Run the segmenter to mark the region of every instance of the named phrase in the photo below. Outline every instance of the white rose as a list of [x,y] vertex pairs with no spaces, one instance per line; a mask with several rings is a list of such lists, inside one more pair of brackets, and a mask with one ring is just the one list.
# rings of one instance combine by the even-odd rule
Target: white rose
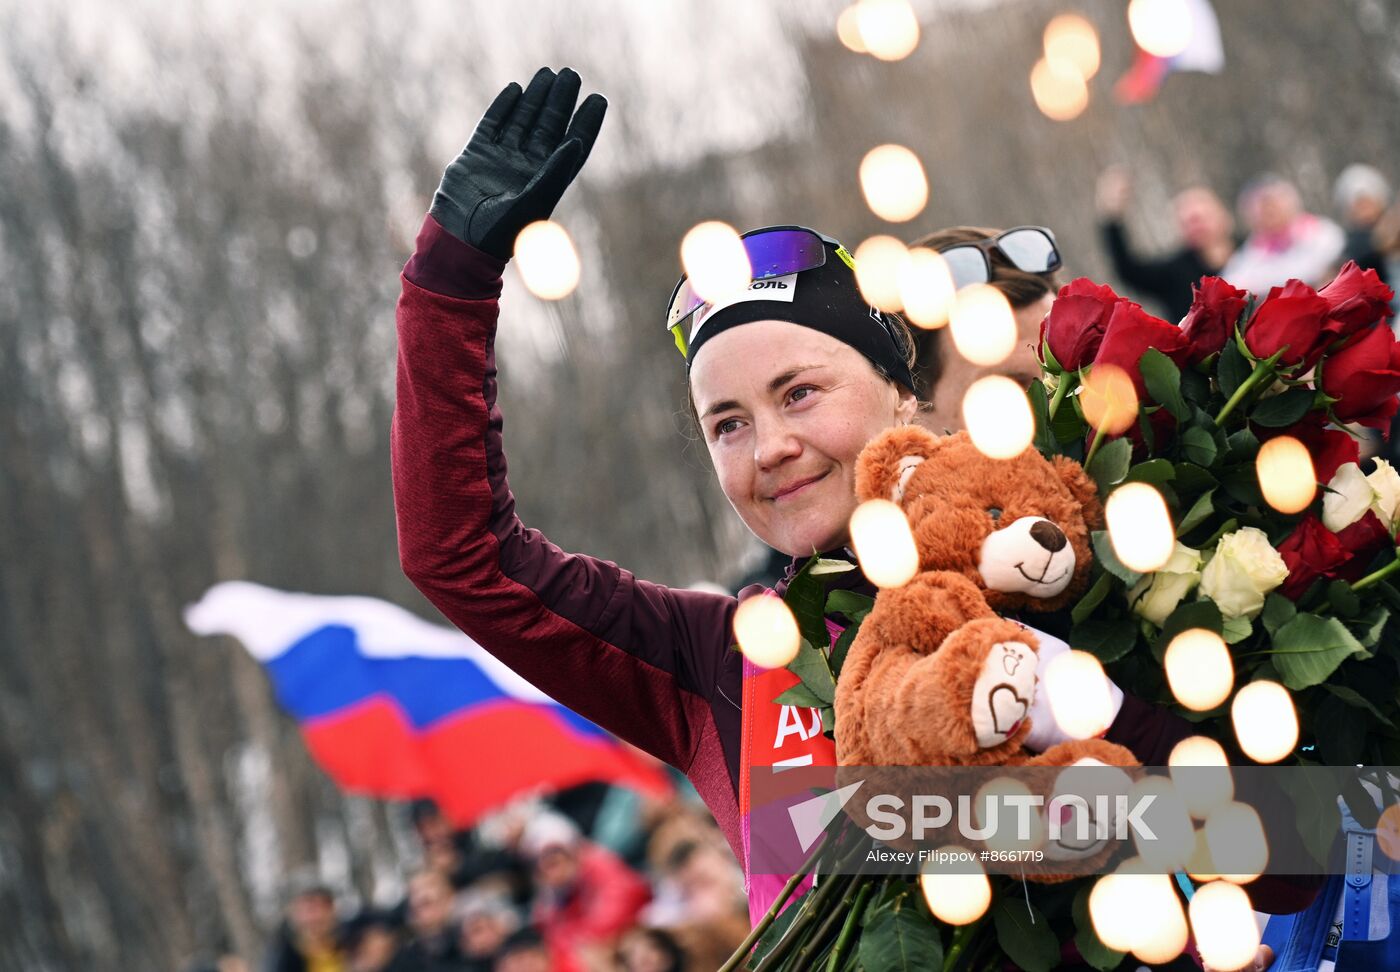
[[1246,527],[1221,537],[1215,552],[1201,573],[1200,593],[1214,601],[1225,618],[1256,616],[1262,608],[1266,595],[1280,585],[1288,576],[1288,569],[1279,553],[1270,544],[1265,534],[1257,528]]
[[1201,552],[1177,542],[1169,561],[1156,572],[1144,576],[1129,592],[1129,601],[1133,611],[1160,627],[1185,597],[1201,581]]
[[1341,465],[1328,484],[1328,489],[1323,498],[1322,523],[1331,531],[1338,532],[1363,517],[1377,499],[1377,492],[1354,461]]
[[1376,459],[1377,469],[1365,478],[1376,494],[1372,508],[1391,534],[1395,531],[1397,509],[1400,505],[1400,474],[1385,459]]

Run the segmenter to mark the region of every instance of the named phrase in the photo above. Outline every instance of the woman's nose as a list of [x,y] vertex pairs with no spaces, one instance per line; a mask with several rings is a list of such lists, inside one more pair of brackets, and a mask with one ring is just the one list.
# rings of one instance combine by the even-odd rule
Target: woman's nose
[[802,445],[787,424],[779,420],[755,422],[755,464],[761,468],[771,468],[800,453]]

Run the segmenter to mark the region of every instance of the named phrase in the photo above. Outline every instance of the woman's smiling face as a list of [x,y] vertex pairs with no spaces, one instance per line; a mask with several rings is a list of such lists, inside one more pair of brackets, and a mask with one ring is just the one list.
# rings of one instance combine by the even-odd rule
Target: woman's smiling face
[[843,547],[849,542],[849,519],[857,504],[854,491],[856,459],[864,446],[882,430],[912,420],[917,404],[913,394],[878,374],[869,360],[849,345],[814,329],[782,321],[758,321],[734,327],[709,339],[691,365],[691,395],[722,491],[748,528],[769,546],[796,557]]

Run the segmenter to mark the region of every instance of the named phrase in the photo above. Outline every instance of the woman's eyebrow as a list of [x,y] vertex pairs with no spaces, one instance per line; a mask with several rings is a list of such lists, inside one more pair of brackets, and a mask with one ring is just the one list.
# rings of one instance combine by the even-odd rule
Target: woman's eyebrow
[[[771,393],[776,391],[803,372],[819,367],[817,364],[804,364],[786,371],[775,377],[768,383],[767,390]],[[740,407],[740,403],[734,400],[724,400],[714,404],[701,415],[702,420],[716,413]]]

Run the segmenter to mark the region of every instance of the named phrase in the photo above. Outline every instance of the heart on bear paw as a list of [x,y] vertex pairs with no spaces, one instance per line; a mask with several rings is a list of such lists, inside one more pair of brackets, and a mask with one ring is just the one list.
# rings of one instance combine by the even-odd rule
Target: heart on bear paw
[[1017,694],[1012,685],[1000,684],[993,688],[989,694],[988,701],[992,717],[993,731],[999,735],[1008,736],[1015,732],[1026,715],[1029,705],[1028,701]]

